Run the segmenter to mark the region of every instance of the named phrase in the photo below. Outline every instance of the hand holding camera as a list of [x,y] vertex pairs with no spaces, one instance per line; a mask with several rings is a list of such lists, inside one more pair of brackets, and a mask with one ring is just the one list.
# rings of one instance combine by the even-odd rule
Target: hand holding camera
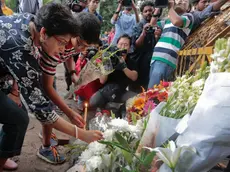
[[116,70],[120,70],[123,71],[126,67],[127,69],[127,65],[123,57],[121,57],[117,56],[118,60],[119,60],[118,63],[115,68]]

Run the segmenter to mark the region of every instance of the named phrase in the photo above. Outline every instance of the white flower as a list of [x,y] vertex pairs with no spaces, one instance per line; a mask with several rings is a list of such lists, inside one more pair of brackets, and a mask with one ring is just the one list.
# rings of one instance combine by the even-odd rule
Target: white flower
[[85,149],[84,153],[83,151],[79,158],[80,162],[85,162],[89,159],[94,155],[92,150],[87,149],[86,151]]
[[152,149],[153,148],[144,147],[151,151],[155,151],[157,152],[157,156],[171,169],[175,169],[177,163],[182,151],[187,150],[191,151],[192,152],[196,153],[196,152],[195,148],[187,146],[184,146],[176,148],[175,142],[171,141],[169,141],[167,148],[163,148],[159,147]]
[[107,146],[96,141],[91,143],[90,143],[88,147],[88,149],[93,151],[94,155],[99,155],[107,151],[106,147]]
[[124,131],[125,132],[126,131],[130,131],[130,127],[129,126],[128,121],[118,118],[111,120],[111,122],[109,124],[111,127],[117,131]]
[[107,129],[104,133],[103,135],[104,139],[108,141],[112,141],[112,140],[114,136],[115,131],[111,129]]
[[86,161],[86,170],[87,172],[91,172],[97,169],[100,169],[102,164],[102,158],[99,156],[92,156],[91,158]]
[[202,87],[203,86],[205,81],[203,80],[205,79],[201,79],[196,81],[192,84],[192,87]]

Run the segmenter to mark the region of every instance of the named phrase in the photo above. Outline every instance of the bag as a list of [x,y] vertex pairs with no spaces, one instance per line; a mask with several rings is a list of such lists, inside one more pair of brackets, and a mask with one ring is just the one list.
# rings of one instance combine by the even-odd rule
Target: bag
[[[206,172],[208,171],[219,162],[225,158],[230,154],[230,124],[229,126],[230,118],[230,73],[215,73],[210,75],[206,81],[204,89],[202,94],[194,110],[188,123],[188,128],[178,137],[177,144],[178,146],[183,145],[187,145],[195,147],[198,153],[192,157],[192,161],[190,160],[191,164],[184,163],[179,163],[176,171],[183,172]],[[186,163],[186,154],[182,154],[182,158]]]
[[114,83],[109,83],[105,85],[100,91],[104,98],[108,100],[110,102],[114,102],[115,100],[118,96],[119,95],[121,94],[121,90],[119,85]]

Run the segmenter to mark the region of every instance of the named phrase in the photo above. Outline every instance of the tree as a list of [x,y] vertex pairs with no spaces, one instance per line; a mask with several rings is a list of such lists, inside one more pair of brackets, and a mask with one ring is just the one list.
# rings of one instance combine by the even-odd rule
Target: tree
[[103,0],[105,1],[101,1],[100,8],[100,13],[102,16],[103,17],[102,32],[107,31],[109,31],[113,25],[110,22],[111,19],[117,7],[117,0]]

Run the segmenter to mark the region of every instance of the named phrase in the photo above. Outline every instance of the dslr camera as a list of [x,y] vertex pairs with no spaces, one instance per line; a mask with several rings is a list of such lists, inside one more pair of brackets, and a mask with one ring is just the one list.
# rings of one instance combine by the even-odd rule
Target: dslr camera
[[149,34],[153,34],[155,32],[155,28],[154,28],[150,26],[146,28],[146,33]]
[[132,5],[132,0],[123,0],[123,1],[122,5],[126,7],[128,7]]
[[155,0],[155,7],[158,8],[166,8],[168,5],[168,0]]
[[111,54],[115,52],[116,52],[112,57],[111,55],[111,60],[113,68],[115,68],[120,62],[119,63],[119,58],[124,55],[127,55],[128,54],[127,50],[121,50],[116,47],[116,46],[112,46],[106,51],[109,52]]

